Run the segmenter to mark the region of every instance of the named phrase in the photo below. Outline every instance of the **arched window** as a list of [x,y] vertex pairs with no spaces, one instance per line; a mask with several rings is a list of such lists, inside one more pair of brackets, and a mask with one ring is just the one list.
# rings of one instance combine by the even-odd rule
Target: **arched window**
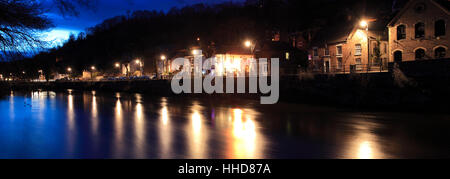
[[400,51],[395,51],[394,54],[394,62],[402,62],[402,52]]
[[425,37],[425,24],[421,22],[420,22],[416,24],[415,27],[415,38],[421,38]]
[[416,60],[421,60],[425,59],[425,50],[420,48],[415,51],[415,56]]
[[406,26],[404,25],[399,25],[397,28],[397,40],[406,39]]
[[446,54],[446,49],[443,47],[439,47],[435,49],[435,57],[436,59],[445,58]]
[[445,20],[442,19],[440,20],[435,21],[435,37],[444,36],[445,36],[446,32],[446,27]]

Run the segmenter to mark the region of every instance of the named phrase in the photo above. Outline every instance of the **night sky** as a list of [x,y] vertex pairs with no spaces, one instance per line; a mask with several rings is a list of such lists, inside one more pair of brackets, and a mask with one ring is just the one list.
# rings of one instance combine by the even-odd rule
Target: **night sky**
[[104,20],[119,15],[124,15],[127,11],[144,10],[163,10],[165,13],[173,7],[181,7],[198,3],[204,3],[211,4],[224,2],[228,1],[241,2],[245,0],[98,0],[98,3],[95,9],[77,8],[80,13],[78,17],[64,17],[58,12],[56,8],[52,8],[52,4],[48,2],[47,6],[52,10],[46,14],[54,23],[55,27],[46,32],[44,36],[47,41],[53,41],[53,45],[59,44],[67,39],[71,33],[76,34],[85,30],[86,28],[94,26],[100,23]]

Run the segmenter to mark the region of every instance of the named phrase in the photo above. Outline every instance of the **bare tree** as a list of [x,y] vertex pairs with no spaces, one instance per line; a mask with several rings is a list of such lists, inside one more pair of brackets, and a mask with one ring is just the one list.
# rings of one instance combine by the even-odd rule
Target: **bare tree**
[[[52,27],[52,23],[45,14],[49,10],[43,6],[42,1],[38,0],[0,0],[0,61],[6,57],[32,51],[43,46],[44,42],[40,36],[40,32]],[[67,16],[78,16],[77,6],[82,6],[90,8],[94,7],[97,1],[95,0],[52,0],[52,2],[62,15]]]

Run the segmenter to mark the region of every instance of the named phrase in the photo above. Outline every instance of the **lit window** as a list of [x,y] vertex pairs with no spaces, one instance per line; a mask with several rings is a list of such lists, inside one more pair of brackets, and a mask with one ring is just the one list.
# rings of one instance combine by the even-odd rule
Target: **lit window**
[[435,36],[437,37],[441,36],[445,36],[446,32],[446,27],[445,20],[437,20],[435,23]]
[[356,49],[355,54],[355,55],[359,56],[363,53],[362,52],[361,44],[356,44],[355,47],[355,51]]
[[289,60],[290,56],[289,52],[286,52],[285,56],[286,60]]

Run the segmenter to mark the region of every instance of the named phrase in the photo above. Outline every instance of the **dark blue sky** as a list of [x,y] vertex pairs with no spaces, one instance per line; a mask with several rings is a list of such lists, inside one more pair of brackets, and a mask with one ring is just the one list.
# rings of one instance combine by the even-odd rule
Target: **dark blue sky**
[[71,33],[77,34],[85,30],[86,28],[94,26],[99,23],[100,23],[105,19],[119,15],[126,14],[127,11],[142,10],[162,10],[166,12],[172,7],[182,7],[188,5],[199,3],[206,3],[210,4],[219,3],[227,1],[241,2],[245,0],[98,0],[98,3],[95,9],[91,10],[83,8],[77,8],[80,13],[79,17],[62,17],[54,7],[47,15],[51,19],[52,19],[56,27],[49,30],[46,34],[46,40],[50,41],[54,41],[53,45],[60,44],[62,41],[66,40]]

